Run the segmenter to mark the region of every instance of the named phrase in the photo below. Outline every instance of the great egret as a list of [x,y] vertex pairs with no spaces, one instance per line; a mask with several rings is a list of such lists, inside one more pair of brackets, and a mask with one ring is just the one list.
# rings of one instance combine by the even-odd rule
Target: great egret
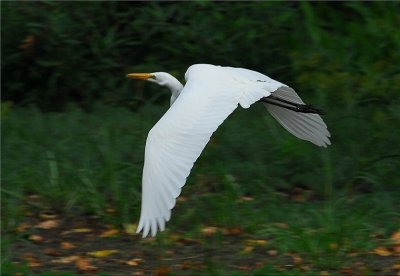
[[330,145],[330,134],[325,123],[317,113],[321,114],[320,110],[310,105],[306,105],[293,89],[260,73],[247,69],[217,66],[205,64],[197,64],[189,67],[185,75],[186,85],[184,86],[173,76],[165,72],[128,74],[127,77],[137,79],[150,81],[166,87],[172,92],[171,107],[149,132],[146,143],[144,169],[143,168],[141,214],[137,232],[143,231],[143,238],[150,233],[154,237],[158,230],[164,231],[166,221],[170,220],[171,212],[194,163],[200,155],[213,133],[218,127],[239,105],[245,109],[257,101],[262,101],[267,109],[278,121],[284,128],[297,137],[323,147]]

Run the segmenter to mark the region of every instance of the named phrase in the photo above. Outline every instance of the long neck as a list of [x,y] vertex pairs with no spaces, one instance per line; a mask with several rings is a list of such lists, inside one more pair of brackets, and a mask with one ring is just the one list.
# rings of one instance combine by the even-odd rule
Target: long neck
[[165,86],[170,90],[172,94],[170,102],[170,105],[172,105],[178,97],[180,94],[183,88],[183,85],[175,78],[171,76],[171,78],[169,82]]

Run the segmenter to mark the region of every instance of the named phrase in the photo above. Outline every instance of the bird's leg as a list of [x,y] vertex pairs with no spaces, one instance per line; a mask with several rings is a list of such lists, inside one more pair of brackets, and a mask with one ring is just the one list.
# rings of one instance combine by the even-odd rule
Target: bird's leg
[[289,101],[286,100],[276,96],[272,96],[265,97],[259,100],[262,102],[267,103],[281,107],[297,112],[306,113],[313,113],[323,115],[325,114],[322,110],[311,105],[301,104],[296,103]]

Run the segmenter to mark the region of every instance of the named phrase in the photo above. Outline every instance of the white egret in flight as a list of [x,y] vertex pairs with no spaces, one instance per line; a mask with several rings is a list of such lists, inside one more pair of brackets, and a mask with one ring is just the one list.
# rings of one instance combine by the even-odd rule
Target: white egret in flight
[[306,105],[293,89],[260,73],[247,69],[217,66],[205,64],[198,64],[190,66],[185,75],[186,85],[184,86],[173,76],[164,72],[127,74],[127,77],[136,79],[145,80],[167,87],[172,92],[171,107],[149,132],[146,143],[142,184],[142,199],[140,219],[137,232],[143,231],[143,238],[150,234],[154,237],[158,230],[164,231],[166,221],[170,220],[171,212],[194,163],[200,155],[213,133],[224,120],[239,106],[246,108],[256,102],[261,101],[274,118],[287,130],[297,137],[323,147],[330,145],[330,135],[326,125],[319,115],[322,111],[310,105]]

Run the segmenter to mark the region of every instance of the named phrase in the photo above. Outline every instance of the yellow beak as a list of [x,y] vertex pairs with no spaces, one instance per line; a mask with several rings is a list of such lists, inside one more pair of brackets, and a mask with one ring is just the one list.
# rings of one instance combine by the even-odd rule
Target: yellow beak
[[150,78],[152,78],[152,74],[148,73],[132,73],[125,75],[129,78],[137,79],[142,80],[146,80]]

